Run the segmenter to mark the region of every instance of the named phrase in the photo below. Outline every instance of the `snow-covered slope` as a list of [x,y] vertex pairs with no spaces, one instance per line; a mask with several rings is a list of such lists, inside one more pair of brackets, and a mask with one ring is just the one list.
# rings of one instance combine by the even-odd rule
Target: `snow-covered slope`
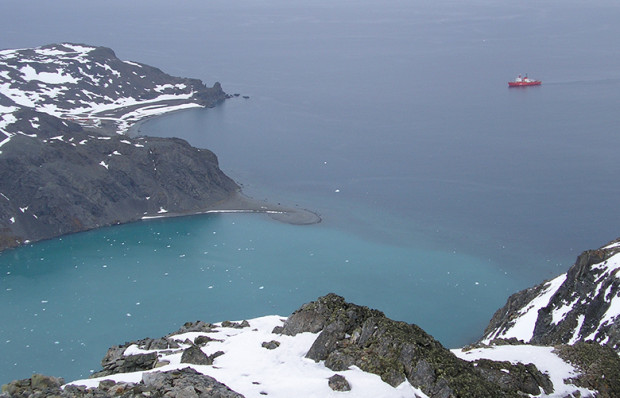
[[495,314],[482,339],[482,343],[488,343],[497,338],[508,339],[512,338],[536,344],[573,344],[580,341],[590,341],[609,346],[620,353],[620,241],[616,240],[596,250],[583,252],[568,272],[552,280],[518,293],[510,297],[507,304]]
[[[144,373],[163,372],[190,366],[199,372],[213,377],[235,391],[247,397],[261,397],[266,396],[274,398],[305,397],[343,397],[343,392],[333,391],[329,386],[329,378],[337,374],[344,376],[352,389],[345,395],[356,397],[427,397],[424,393],[405,382],[395,388],[382,381],[380,377],[354,367],[346,371],[335,372],[325,367],[325,365],[304,357],[316,339],[318,333],[301,333],[295,336],[278,335],[271,333],[274,328],[282,325],[283,318],[275,315],[249,320],[247,327],[239,328],[240,323],[229,323],[229,328],[217,323],[210,331],[179,333],[166,338],[178,343],[178,348],[150,349],[140,348],[138,344],[130,344],[124,351],[124,356],[157,353],[158,359],[158,367],[152,370],[108,375],[90,379],[73,381],[71,384],[97,387],[102,380],[138,383],[143,379]],[[201,347],[201,351],[208,356],[215,356],[211,365],[196,365],[182,362],[183,351],[192,347],[193,342],[208,341]]]
[[207,88],[200,80],[172,77],[153,67],[139,63],[119,60],[110,48],[65,43],[33,48],[0,51],[0,145],[4,144],[13,135],[20,132],[9,127],[16,120],[10,114],[21,108],[29,108],[90,127],[105,127],[112,131],[122,132],[127,130],[131,125],[144,117],[190,107],[209,106],[227,97],[217,82],[213,88]]
[[[548,376],[553,386],[553,390],[548,393],[542,390],[534,396],[549,397],[565,397],[578,391],[581,397],[592,397],[597,392],[592,389],[577,386],[572,383],[570,379],[579,376],[580,372],[576,367],[560,357],[555,353],[553,347],[528,345],[506,345],[504,346],[494,346],[467,350],[459,349],[451,350],[455,355],[462,359],[473,362],[482,359],[489,359],[494,361],[505,362],[513,364],[533,364],[542,372]],[[501,369],[500,371],[506,373],[510,373],[510,369]]]

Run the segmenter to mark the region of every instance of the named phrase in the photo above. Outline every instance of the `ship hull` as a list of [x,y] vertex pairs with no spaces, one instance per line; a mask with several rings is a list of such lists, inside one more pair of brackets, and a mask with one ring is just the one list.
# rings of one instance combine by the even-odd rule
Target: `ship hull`
[[542,82],[540,81],[532,81],[526,82],[523,81],[519,82],[508,82],[508,86],[511,87],[515,87],[534,86],[538,86],[542,84]]

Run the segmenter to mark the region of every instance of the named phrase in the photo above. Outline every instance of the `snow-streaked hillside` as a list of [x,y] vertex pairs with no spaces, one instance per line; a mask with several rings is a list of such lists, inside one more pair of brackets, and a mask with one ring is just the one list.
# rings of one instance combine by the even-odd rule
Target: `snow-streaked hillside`
[[19,108],[28,108],[80,124],[86,127],[104,127],[109,131],[124,132],[134,123],[146,117],[191,107],[210,106],[226,97],[218,83],[212,88],[207,88],[200,80],[172,77],[153,67],[135,62],[119,60],[110,48],[65,43],[33,48],[0,51],[0,146],[6,143],[12,135],[21,133],[10,125],[16,121],[12,115]]
[[482,342],[487,344],[496,338],[508,339],[513,338],[528,343],[551,345],[556,344],[573,344],[580,341],[589,341],[609,346],[619,352],[620,346],[620,241],[616,240],[596,250],[587,251],[580,255],[575,263],[568,272],[540,285],[518,293],[510,297],[506,306],[498,311],[485,332]]

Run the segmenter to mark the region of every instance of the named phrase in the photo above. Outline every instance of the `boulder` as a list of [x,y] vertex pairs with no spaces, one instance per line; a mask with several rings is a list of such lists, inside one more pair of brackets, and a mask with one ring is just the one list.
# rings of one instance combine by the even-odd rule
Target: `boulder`
[[328,379],[328,384],[331,389],[335,391],[339,391],[343,392],[352,390],[351,389],[351,387],[349,383],[344,376],[337,374],[335,374]]

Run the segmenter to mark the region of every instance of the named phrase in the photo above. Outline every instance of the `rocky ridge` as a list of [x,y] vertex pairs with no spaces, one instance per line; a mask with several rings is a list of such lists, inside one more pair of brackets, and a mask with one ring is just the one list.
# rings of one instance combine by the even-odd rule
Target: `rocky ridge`
[[39,240],[113,224],[135,221],[145,217],[169,214],[189,214],[205,210],[237,193],[240,188],[219,169],[217,157],[210,151],[191,147],[184,140],[134,137],[119,134],[146,117],[185,108],[212,106],[228,97],[217,83],[209,89],[200,80],[174,77],[147,65],[118,59],[110,48],[64,43],[29,49],[0,51],[0,250]]
[[533,287],[514,294],[507,301],[506,305],[495,313],[481,340],[482,343],[490,343],[495,339],[513,339],[528,343],[541,345],[574,344],[581,342],[594,342],[620,352],[620,239],[616,239],[598,249],[586,251],[579,255],[574,265],[564,274]]
[[207,323],[199,321],[185,324],[178,331],[157,339],[143,339],[110,348],[102,361],[102,369],[90,378],[64,384],[63,380],[39,375],[7,384],[2,389],[1,398],[62,396],[66,397],[150,397],[169,396],[188,397],[331,396],[336,393],[359,397],[520,397],[524,396],[559,397],[616,397],[620,391],[620,358],[610,348],[594,343],[582,343],[553,347],[501,343],[450,351],[416,325],[391,320],[379,311],[347,302],[340,296],[329,294],[304,305],[287,318],[272,316],[240,322]]

